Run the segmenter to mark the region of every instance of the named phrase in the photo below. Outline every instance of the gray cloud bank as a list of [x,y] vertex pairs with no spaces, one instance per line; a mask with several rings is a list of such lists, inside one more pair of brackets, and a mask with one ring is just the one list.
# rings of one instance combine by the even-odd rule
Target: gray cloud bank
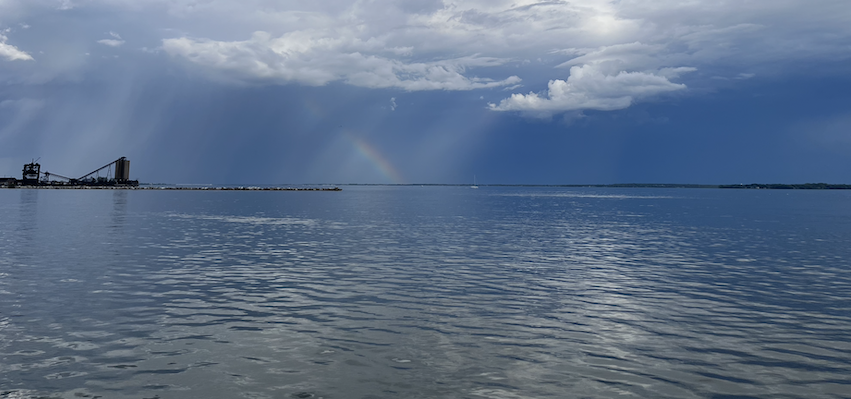
[[[689,77],[703,71],[722,70],[731,74],[725,79],[751,77],[756,73],[782,73],[784,65],[804,58],[813,62],[844,59],[851,53],[851,9],[846,0],[825,0],[810,4],[792,0],[754,0],[748,2],[685,1],[685,0],[572,1],[438,0],[330,0],[303,3],[303,1],[237,0],[0,0],[0,62],[32,61],[35,50],[12,42],[18,32],[7,27],[27,22],[30,17],[87,10],[123,16],[139,15],[137,36],[159,37],[155,46],[133,42],[133,35],[110,33],[90,40],[119,51],[161,52],[169,56],[163,62],[179,62],[215,80],[251,84],[300,84],[314,87],[337,82],[365,88],[398,89],[403,91],[495,89],[516,91],[489,107],[492,111],[517,111],[543,114],[577,110],[617,110],[629,107],[633,102],[671,92],[686,91]],[[80,68],[81,62],[65,62],[70,68]],[[62,34],[48,39],[62,42]],[[546,89],[536,82],[549,81]],[[52,29],[49,25],[31,29]]]

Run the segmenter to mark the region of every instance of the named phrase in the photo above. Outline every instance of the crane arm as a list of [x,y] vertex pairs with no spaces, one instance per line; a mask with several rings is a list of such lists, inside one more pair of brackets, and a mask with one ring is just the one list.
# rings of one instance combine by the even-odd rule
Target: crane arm
[[122,157],[117,160],[111,162],[77,179],[78,180],[82,180],[87,178],[101,171],[101,170],[106,169],[110,167],[117,162],[125,158],[126,157]]
[[43,172],[44,175],[49,178],[51,176],[55,176],[63,179],[70,180],[68,181],[73,180],[73,179],[59,174],[45,171],[46,172]]

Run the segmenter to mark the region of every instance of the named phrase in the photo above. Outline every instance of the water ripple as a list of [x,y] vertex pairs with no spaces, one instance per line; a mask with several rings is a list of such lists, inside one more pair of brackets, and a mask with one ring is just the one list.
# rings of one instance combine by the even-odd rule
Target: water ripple
[[[617,397],[688,398],[692,397],[837,398],[848,396],[851,371],[851,286],[849,214],[833,201],[834,223],[826,223],[819,212],[803,213],[798,203],[774,204],[772,213],[739,197],[695,197],[692,191],[660,190],[663,195],[547,189],[510,189],[491,195],[445,192],[411,195],[400,192],[346,191],[321,208],[303,197],[229,193],[181,193],[205,199],[182,208],[166,193],[132,193],[119,198],[86,192],[78,204],[48,192],[1,203],[13,214],[0,228],[0,239],[7,243],[0,265],[0,397],[171,397],[476,398]],[[57,236],[55,230],[80,224],[86,234]],[[96,218],[105,203],[113,215]],[[798,220],[784,223],[783,216],[795,213]]]

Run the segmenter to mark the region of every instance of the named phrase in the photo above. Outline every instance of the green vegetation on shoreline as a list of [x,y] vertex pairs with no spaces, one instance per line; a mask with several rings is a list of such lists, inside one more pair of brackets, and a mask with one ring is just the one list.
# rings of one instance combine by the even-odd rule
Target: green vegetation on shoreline
[[717,185],[676,184],[623,184],[601,185],[596,187],[631,187],[654,188],[711,188],[734,189],[795,189],[820,190],[851,189],[851,185],[847,184],[812,183],[796,184],[768,184],[754,183],[752,184],[739,184]]
[[820,190],[851,189],[851,185],[845,184],[810,183],[806,183],[804,184],[759,184],[737,185],[722,185],[718,187],[720,188],[751,189],[797,189]]
[[[796,184],[763,184],[759,183],[747,184],[714,185],[696,184],[666,184],[644,183],[624,183],[620,184],[477,184],[482,187],[542,187],[609,188],[686,188],[741,189],[795,189],[818,190],[842,190],[851,189],[851,184],[845,184],[812,183]],[[466,186],[470,184],[417,184],[414,183],[410,184],[340,184],[351,186]]]

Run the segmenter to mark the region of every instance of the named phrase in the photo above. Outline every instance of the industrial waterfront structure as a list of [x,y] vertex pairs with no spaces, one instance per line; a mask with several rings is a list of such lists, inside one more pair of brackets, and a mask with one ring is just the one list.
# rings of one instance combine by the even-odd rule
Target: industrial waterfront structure
[[130,180],[129,173],[130,162],[126,157],[122,157],[78,178],[71,178],[56,173],[46,172],[41,172],[41,165],[35,160],[23,166],[21,179],[10,178],[0,179],[0,184],[9,187],[39,187],[43,186],[62,187],[92,186],[105,187],[135,187],[139,185],[138,180]]

